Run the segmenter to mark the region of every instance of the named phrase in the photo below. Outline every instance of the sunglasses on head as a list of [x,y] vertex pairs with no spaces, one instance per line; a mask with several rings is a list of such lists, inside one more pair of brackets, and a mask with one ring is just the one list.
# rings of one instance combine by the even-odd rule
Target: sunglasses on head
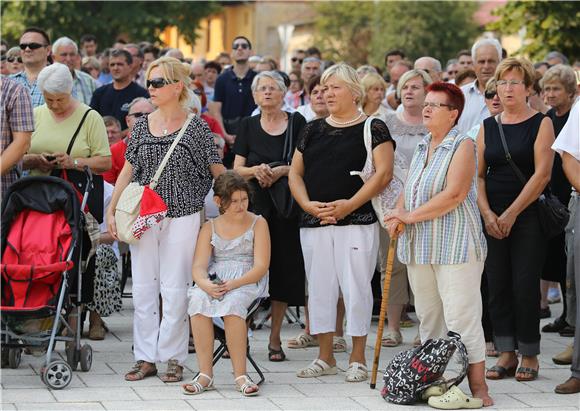
[[7,60],[8,62],[12,63],[16,61],[19,63],[22,63],[22,58],[20,57],[8,57]]
[[169,84],[175,83],[178,81],[170,81],[166,80],[163,78],[153,78],[155,79],[147,80],[146,82],[146,86],[147,88],[152,87],[158,89],[163,87]]
[[292,57],[291,60],[293,62],[297,62],[297,61],[301,64],[303,63],[303,59],[300,59],[296,57]]
[[486,99],[490,99],[490,100],[494,98],[495,97],[497,93],[495,91],[493,92],[485,92],[485,94],[484,94]]
[[23,43],[19,44],[19,46],[21,50],[26,50],[24,49],[28,48],[32,50],[35,50],[46,46],[43,44],[32,42],[30,43]]
[[128,116],[132,116],[136,118],[139,118],[149,113],[140,112],[136,112],[134,113],[128,114]]
[[236,43],[232,45],[233,50],[236,50],[241,47],[244,50],[249,48],[249,45],[246,43]]

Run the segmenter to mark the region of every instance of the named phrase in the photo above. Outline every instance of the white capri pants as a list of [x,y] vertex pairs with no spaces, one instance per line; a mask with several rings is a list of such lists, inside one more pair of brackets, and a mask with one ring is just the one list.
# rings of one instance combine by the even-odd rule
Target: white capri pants
[[370,330],[373,302],[371,282],[376,264],[379,240],[379,224],[375,223],[370,225],[327,226],[312,228],[300,228],[300,234],[308,286],[308,299],[310,330],[313,335],[324,333],[335,332],[336,322],[336,308],[340,289],[343,295],[346,311],[346,334],[352,336],[366,336]]
[[448,330],[458,333],[467,350],[470,364],[477,363],[485,360],[485,342],[482,324],[482,304],[480,288],[482,274],[484,266],[484,261],[477,261],[474,250],[470,247],[469,254],[469,262],[462,264],[443,265],[429,264],[411,264],[407,265],[408,276],[410,285],[415,297],[415,309],[420,322],[419,329],[422,343],[431,338],[446,338]]
[[[142,360],[153,363],[158,362],[166,362],[170,359],[176,359],[182,366],[188,356],[189,318],[187,314],[188,299],[187,292],[192,283],[192,266],[195,247],[200,227],[200,213],[195,214],[178,218],[166,218],[159,224],[146,231],[137,244],[131,245],[132,287],[134,310],[133,335],[134,341],[134,355],[136,361]],[[160,324],[159,293],[163,301],[163,316]]]

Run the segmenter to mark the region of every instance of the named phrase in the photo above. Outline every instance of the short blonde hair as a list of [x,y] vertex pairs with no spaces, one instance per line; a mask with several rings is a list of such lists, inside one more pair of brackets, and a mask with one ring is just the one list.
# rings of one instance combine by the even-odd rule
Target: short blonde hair
[[185,65],[178,59],[171,57],[161,57],[151,63],[148,68],[144,78],[149,79],[150,72],[155,68],[159,67],[163,74],[164,79],[169,82],[180,82],[183,86],[179,98],[179,102],[184,108],[189,109],[191,102],[193,93],[189,88],[191,82],[189,65]]
[[361,84],[364,90],[365,95],[362,100],[362,105],[366,104],[367,100],[367,95],[369,90],[374,87],[382,87],[386,91],[387,87],[387,83],[385,81],[378,73],[374,72],[370,72],[364,76],[361,80]]
[[484,93],[496,93],[497,91],[497,86],[495,78],[491,78],[486,82]]
[[535,79],[535,70],[531,62],[524,58],[512,58],[507,58],[501,61],[497,67],[494,77],[496,81],[501,80],[506,73],[510,71],[515,71],[520,73],[523,77],[524,83],[526,88],[530,88],[533,84]]
[[402,89],[407,82],[412,79],[416,77],[421,77],[423,82],[423,86],[426,87],[432,83],[433,83],[432,79],[428,73],[424,70],[420,69],[413,69],[404,73],[399,80],[397,86],[397,97],[400,98]]
[[323,72],[321,79],[321,85],[324,86],[329,79],[333,76],[342,81],[346,84],[346,86],[352,93],[356,103],[360,104],[365,94],[363,87],[358,77],[355,69],[344,63],[339,63],[330,67]]
[[561,64],[557,64],[548,69],[540,81],[540,87],[543,89],[546,83],[557,82],[561,83],[567,93],[573,96],[576,94],[576,74],[572,67],[565,65]]

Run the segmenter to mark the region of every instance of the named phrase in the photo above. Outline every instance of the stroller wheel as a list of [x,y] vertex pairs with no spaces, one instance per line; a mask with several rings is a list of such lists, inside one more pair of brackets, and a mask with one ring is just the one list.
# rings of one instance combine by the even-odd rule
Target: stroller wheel
[[85,344],[81,347],[80,354],[80,362],[81,370],[85,372],[89,371],[92,365],[92,348],[89,344]]
[[54,389],[62,389],[69,385],[72,379],[72,374],[73,372],[69,364],[61,360],[51,362],[48,367],[43,370],[41,379],[49,388]]
[[72,371],[76,371],[79,361],[79,357],[80,357],[79,353],[76,349],[75,345],[72,342],[71,344],[67,344],[66,349],[66,360],[69,366],[71,367]]
[[10,368],[15,369],[20,365],[21,360],[21,356],[22,350],[19,348],[9,348],[8,355],[8,363]]

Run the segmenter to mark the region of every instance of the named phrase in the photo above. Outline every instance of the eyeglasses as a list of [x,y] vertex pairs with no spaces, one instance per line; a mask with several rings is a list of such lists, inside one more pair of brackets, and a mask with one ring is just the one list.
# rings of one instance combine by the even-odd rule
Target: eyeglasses
[[280,91],[281,90],[277,87],[271,86],[261,86],[257,88],[256,91],[260,92],[264,92],[268,91],[272,92],[276,91]]
[[20,57],[8,57],[7,60],[9,63],[12,63],[16,61],[19,63],[22,63],[22,58]]
[[516,86],[521,84],[525,84],[525,81],[523,80],[497,80],[496,83],[497,86],[505,86],[509,85],[512,86]]
[[19,46],[21,50],[26,50],[24,49],[28,48],[31,50],[35,50],[43,47],[47,47],[43,44],[38,43],[34,42],[30,42],[32,43],[23,43],[19,44]]
[[291,60],[294,63],[298,61],[301,65],[303,63],[303,59],[300,59],[296,57],[292,57]]
[[249,49],[249,45],[246,43],[236,43],[232,45],[233,50],[236,50],[240,48],[245,49],[243,50]]
[[485,92],[484,97],[485,95],[485,99],[491,100],[492,99],[496,96],[497,93],[494,91],[492,92]]
[[430,107],[431,109],[436,108],[446,107],[450,109],[456,109],[455,106],[448,104],[441,103],[435,102],[424,102],[422,106],[425,108]]
[[170,84],[178,82],[176,81],[169,81],[162,78],[153,78],[155,79],[147,80],[146,82],[146,86],[147,88],[152,87],[156,89],[158,89]]
[[139,112],[134,112],[136,113],[131,113],[127,115],[129,116],[133,116],[131,117],[139,118],[149,113]]

